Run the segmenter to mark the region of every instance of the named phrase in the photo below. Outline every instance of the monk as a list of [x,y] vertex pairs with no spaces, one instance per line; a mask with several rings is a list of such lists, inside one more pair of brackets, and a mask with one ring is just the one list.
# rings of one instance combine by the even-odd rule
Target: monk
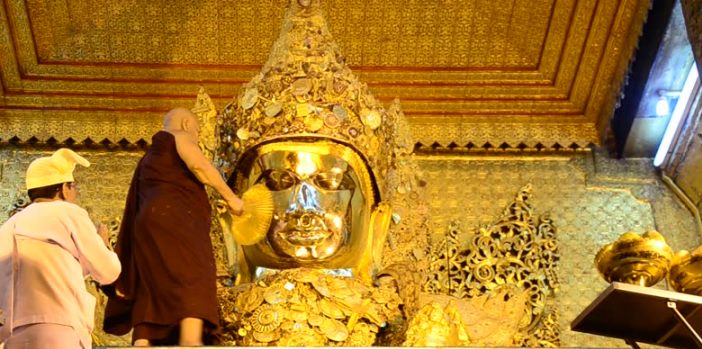
[[243,212],[243,203],[226,184],[220,174],[204,155],[198,146],[199,130],[197,117],[188,109],[176,108],[165,114],[162,130],[153,135],[151,146],[138,164],[133,177],[115,250],[123,265],[123,271],[108,295],[104,324],[104,330],[108,333],[123,335],[133,328],[132,341],[135,346],[172,345],[197,346],[216,342],[215,334],[219,325],[218,305],[216,295],[216,272],[214,255],[209,235],[211,208],[204,185],[214,188],[227,203],[232,214],[239,215]]

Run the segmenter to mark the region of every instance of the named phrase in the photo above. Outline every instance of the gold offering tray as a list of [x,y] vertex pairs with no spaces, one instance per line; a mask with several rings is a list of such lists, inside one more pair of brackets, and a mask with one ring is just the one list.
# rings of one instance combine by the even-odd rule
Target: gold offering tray
[[702,329],[702,297],[670,291],[651,288],[616,282],[614,282],[595,299],[571,324],[571,329],[575,331],[616,338],[621,338],[634,348],[639,348],[637,342],[653,344],[673,348],[702,348],[702,340],[696,331]]

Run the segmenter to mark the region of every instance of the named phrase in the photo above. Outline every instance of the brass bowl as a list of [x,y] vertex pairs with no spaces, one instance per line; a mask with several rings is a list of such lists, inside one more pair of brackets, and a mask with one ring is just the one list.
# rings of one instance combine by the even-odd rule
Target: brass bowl
[[650,286],[654,285],[666,276],[673,256],[672,250],[667,244],[661,233],[650,231],[640,235],[630,232],[622,234],[618,240],[601,248],[595,257],[595,263],[599,272],[608,283],[614,281],[645,286]]
[[702,245],[690,254],[687,250],[680,250],[674,257],[672,261],[670,271],[668,275],[668,283],[671,288],[676,291],[696,295],[702,295]]

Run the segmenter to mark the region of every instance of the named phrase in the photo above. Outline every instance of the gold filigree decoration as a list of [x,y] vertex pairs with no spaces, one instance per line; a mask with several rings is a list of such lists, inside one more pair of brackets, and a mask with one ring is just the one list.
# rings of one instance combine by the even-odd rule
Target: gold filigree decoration
[[383,286],[368,286],[360,279],[329,275],[320,270],[300,268],[286,270],[265,275],[255,283],[250,283],[224,289],[219,292],[223,315],[225,344],[231,345],[235,343],[244,346],[274,345],[279,346],[369,346],[375,344],[378,332],[390,323],[398,323],[397,318],[403,318],[399,308],[401,303],[394,288]]
[[555,228],[547,216],[534,217],[528,200],[531,193],[531,184],[521,189],[513,202],[505,210],[502,216],[493,224],[465,234],[460,229],[457,223],[452,223],[449,228],[448,236],[432,248],[431,278],[425,285],[425,290],[434,293],[444,293],[460,298],[472,298],[487,294],[496,294],[507,288],[517,287],[528,292],[526,312],[527,319],[514,339],[514,344],[521,346],[559,346],[559,332],[556,309],[554,307],[554,294],[558,288],[558,281],[555,269],[560,259]]

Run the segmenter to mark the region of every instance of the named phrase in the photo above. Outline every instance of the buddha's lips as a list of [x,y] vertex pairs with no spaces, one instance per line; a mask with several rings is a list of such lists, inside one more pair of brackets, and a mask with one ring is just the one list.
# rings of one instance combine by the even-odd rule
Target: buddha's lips
[[278,236],[289,242],[294,245],[307,246],[314,245],[323,240],[329,237],[333,233],[328,230],[321,227],[301,229],[296,229],[295,227],[291,227],[282,231],[278,232]]

